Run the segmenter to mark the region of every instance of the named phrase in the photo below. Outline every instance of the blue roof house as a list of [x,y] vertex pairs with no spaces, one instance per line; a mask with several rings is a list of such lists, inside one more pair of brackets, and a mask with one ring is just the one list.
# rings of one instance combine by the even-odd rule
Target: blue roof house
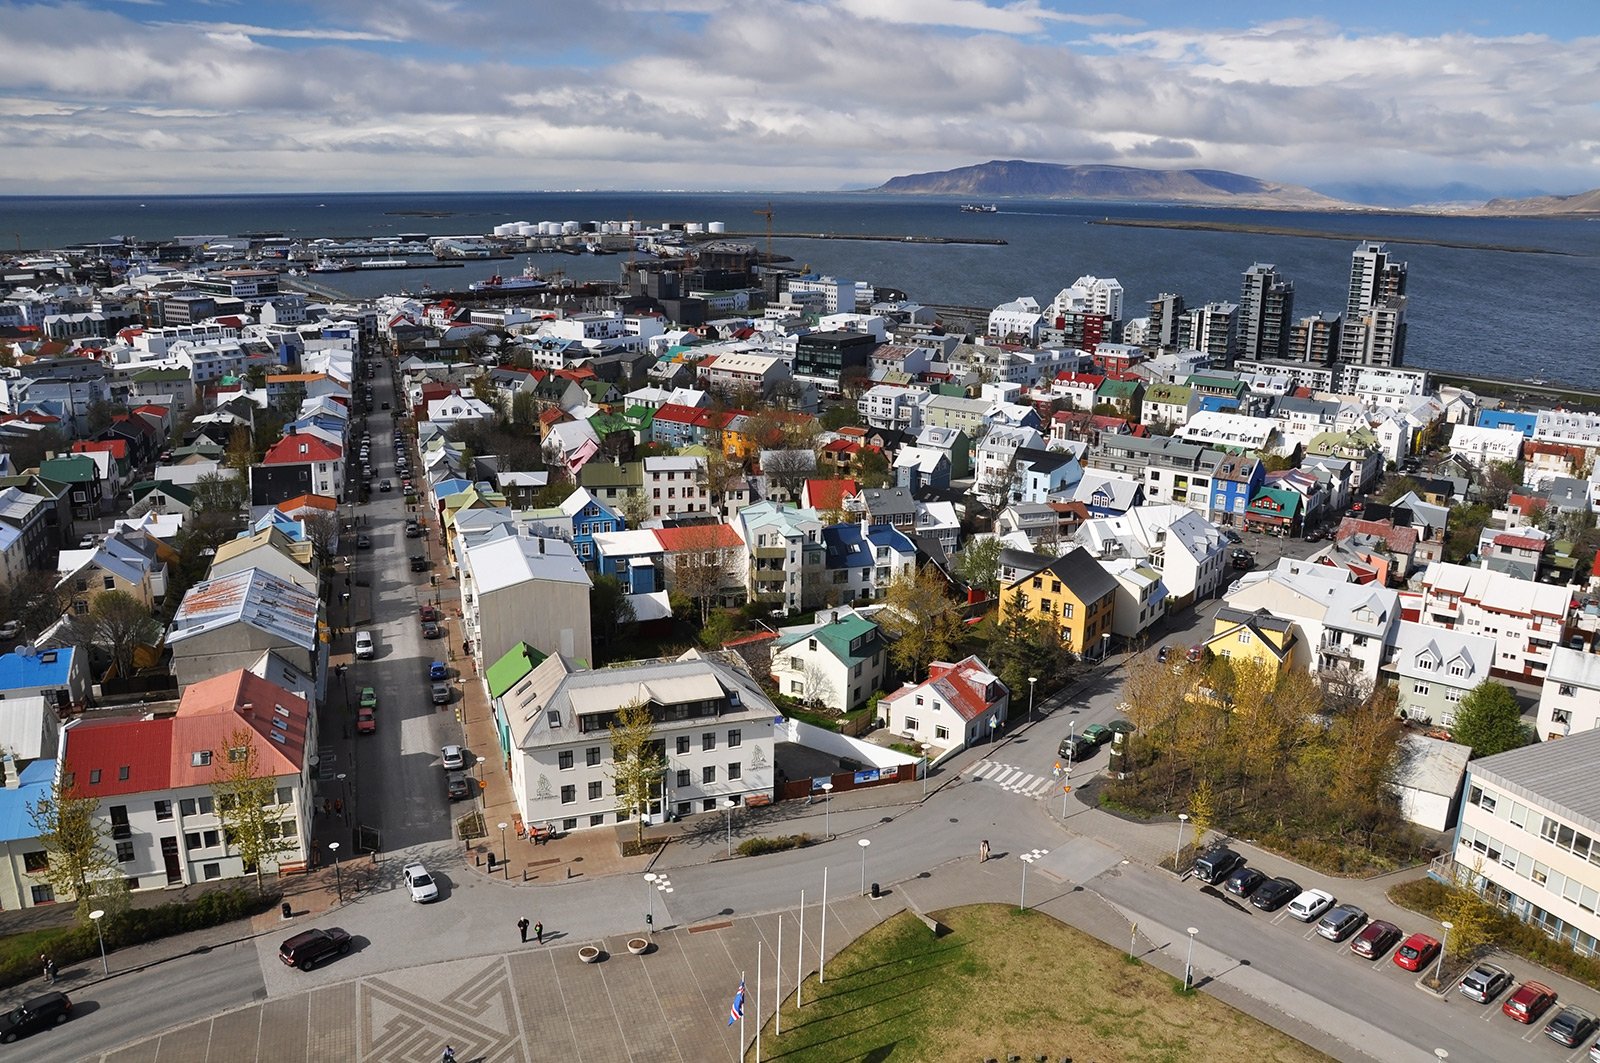
[[[44,872],[44,847],[39,841],[28,809],[49,794],[52,787],[57,763],[54,758],[33,760],[22,766],[16,786],[0,786],[0,843],[9,857],[3,861],[4,872],[0,872],[0,906],[13,911],[24,908],[54,903],[56,898]],[[3,763],[8,783],[17,763],[7,756]]]
[[32,647],[24,645],[9,653],[0,654],[0,700],[15,700],[28,697],[42,697],[53,707],[84,707],[89,691],[88,665],[85,655],[73,647]]

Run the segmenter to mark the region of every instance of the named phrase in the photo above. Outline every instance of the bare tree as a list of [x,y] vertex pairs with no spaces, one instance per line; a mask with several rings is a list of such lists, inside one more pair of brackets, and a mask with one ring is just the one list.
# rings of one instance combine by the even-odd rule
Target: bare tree
[[655,793],[665,769],[664,757],[655,741],[654,719],[647,703],[636,701],[620,707],[607,727],[610,735],[612,760],[610,770],[614,783],[618,810],[633,814],[637,824],[637,839],[642,846],[643,813]]
[[98,649],[109,657],[119,679],[126,679],[134,673],[134,654],[139,646],[154,643],[162,631],[146,604],[124,590],[101,591],[91,602],[87,613],[70,617],[64,632],[66,641],[85,650]]
[[28,810],[33,829],[45,851],[45,866],[28,870],[43,873],[55,891],[72,896],[76,902],[78,919],[86,921],[90,910],[108,900],[118,909],[126,905],[125,879],[112,852],[108,849],[102,823],[97,819],[98,799],[80,795],[71,774],[59,773],[49,793],[41,796]]
[[806,479],[817,475],[815,455],[811,451],[790,449],[766,452],[762,462],[762,472],[769,488],[769,494],[773,490],[781,492],[790,500],[798,498]]
[[688,529],[682,539],[679,549],[668,556],[672,589],[699,604],[701,625],[707,623],[712,605],[719,600],[724,588],[729,583],[730,551],[723,544],[721,525],[705,525]]
[[285,824],[293,825],[293,819],[284,817],[277,800],[277,779],[265,773],[256,743],[256,732],[240,726],[226,737],[226,756],[216,763],[212,789],[218,815],[223,825],[228,844],[239,853],[246,871],[253,871],[258,892],[261,888],[262,868],[280,854],[292,851],[298,846],[294,834],[285,834]]

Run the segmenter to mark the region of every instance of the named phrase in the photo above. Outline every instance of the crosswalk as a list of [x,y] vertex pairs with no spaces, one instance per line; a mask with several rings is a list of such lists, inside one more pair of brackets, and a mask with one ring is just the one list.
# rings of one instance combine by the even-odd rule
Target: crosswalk
[[1052,796],[1060,792],[1061,780],[1055,779],[1048,773],[1041,775],[1029,773],[1018,767],[994,761],[983,759],[970,766],[965,773],[974,779],[994,784],[1008,792],[1028,797],[1041,798]]

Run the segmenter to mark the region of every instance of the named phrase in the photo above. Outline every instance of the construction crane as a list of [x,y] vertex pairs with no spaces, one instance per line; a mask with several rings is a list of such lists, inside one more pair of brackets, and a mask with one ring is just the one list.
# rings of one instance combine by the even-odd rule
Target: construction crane
[[766,224],[766,258],[765,263],[768,268],[772,268],[773,262],[772,237],[774,213],[770,200],[764,210],[753,210],[753,214],[764,217]]

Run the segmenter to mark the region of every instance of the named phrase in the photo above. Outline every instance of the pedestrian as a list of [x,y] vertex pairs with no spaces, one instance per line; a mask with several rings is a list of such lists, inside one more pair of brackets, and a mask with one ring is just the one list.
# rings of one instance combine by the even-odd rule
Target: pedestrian
[[543,928],[542,921],[534,923],[534,930],[537,943],[542,945]]
[[39,959],[41,965],[43,978],[49,982],[51,979],[51,962],[47,955],[41,953]]
[[324,815],[332,815],[332,800],[325,798],[323,802],[323,811]]
[[521,942],[526,943],[530,922],[526,917],[522,917],[517,922],[517,926],[519,930]]
[[441,1063],[456,1063],[456,1056],[453,1047],[448,1044],[444,1047]]
[[342,799],[335,799],[334,804],[335,815],[342,816],[344,811]]
[[52,985],[57,981],[57,966],[53,958],[46,961],[46,967],[49,981]]
[[979,854],[980,862],[986,862],[989,857],[989,842],[985,839],[980,841]]

